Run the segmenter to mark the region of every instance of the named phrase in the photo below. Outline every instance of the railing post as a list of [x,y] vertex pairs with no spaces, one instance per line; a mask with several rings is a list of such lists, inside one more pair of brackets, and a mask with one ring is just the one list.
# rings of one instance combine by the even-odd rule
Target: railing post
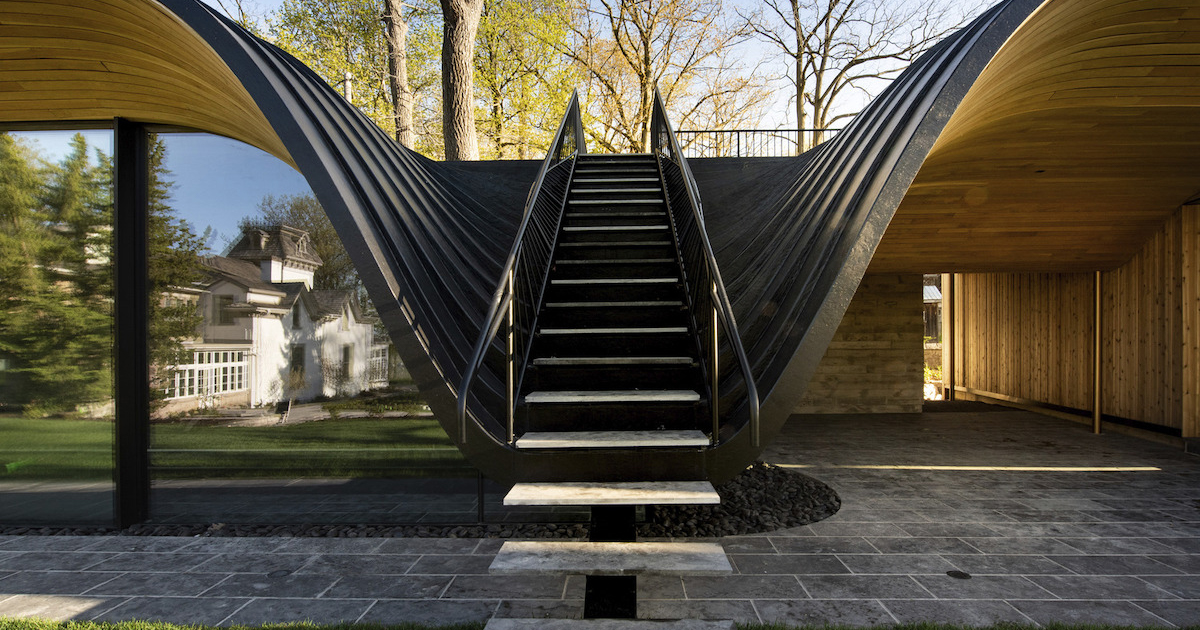
[[715,284],[710,286],[712,304],[710,324],[711,332],[709,341],[711,345],[710,358],[710,405],[712,424],[712,435],[711,440],[714,445],[718,442],[720,429],[719,396],[718,388],[719,384],[719,328],[718,315],[716,303],[717,295]]
[[508,279],[509,289],[514,298],[509,301],[507,312],[506,357],[506,399],[507,443],[512,444],[515,438],[515,354],[514,331],[516,299],[515,274],[515,266],[510,270]]

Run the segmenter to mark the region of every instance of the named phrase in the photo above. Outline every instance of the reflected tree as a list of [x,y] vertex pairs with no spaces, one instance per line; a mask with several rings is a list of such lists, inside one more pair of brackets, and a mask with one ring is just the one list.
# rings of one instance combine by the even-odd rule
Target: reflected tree
[[[68,153],[58,163],[51,163],[19,138],[4,133],[0,137],[0,300],[4,314],[0,321],[0,352],[8,365],[0,401],[24,407],[26,414],[36,416],[75,410],[80,405],[108,401],[112,394],[113,278],[112,274],[113,168],[111,157],[89,146],[83,134],[73,136]],[[157,141],[152,143],[149,234],[151,287],[155,296],[163,296],[180,287],[190,287],[200,278],[197,255],[200,241],[186,224],[175,217],[169,203],[169,174],[163,167],[164,147]],[[193,303],[151,299],[151,361],[156,365],[174,364],[184,339],[194,337],[200,320]]]

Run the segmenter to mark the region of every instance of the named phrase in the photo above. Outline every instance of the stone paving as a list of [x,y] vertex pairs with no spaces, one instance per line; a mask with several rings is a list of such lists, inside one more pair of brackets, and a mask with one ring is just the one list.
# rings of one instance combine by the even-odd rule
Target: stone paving
[[[794,417],[763,457],[766,461],[796,467],[835,486],[843,498],[842,512],[824,522],[765,534],[721,538],[736,574],[725,577],[640,578],[641,616],[870,626],[915,621],[955,622],[968,624],[1078,622],[1170,627],[1200,624],[1200,458],[1173,447],[1116,434],[1092,435],[1087,426],[1017,411],[957,406],[972,410],[907,416]],[[580,616],[584,581],[576,576],[489,576],[486,570],[502,541],[491,539],[304,539],[271,538],[41,537],[0,537],[0,616],[111,620],[154,619],[203,624],[256,624],[291,620],[443,623],[499,617]]]

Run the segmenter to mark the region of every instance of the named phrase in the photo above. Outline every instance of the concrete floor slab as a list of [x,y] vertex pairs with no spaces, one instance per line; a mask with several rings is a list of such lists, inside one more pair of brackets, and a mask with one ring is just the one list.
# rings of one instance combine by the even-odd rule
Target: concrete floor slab
[[[843,512],[814,525],[720,540],[740,574],[716,577],[638,578],[643,615],[861,626],[923,621],[967,624],[1079,622],[1169,626],[1200,625],[1200,458],[1170,447],[1117,434],[1092,435],[1087,426],[1018,411],[969,411],[897,416],[796,416],[763,455],[765,462],[792,467],[832,485],[843,499]],[[139,618],[206,624],[292,620],[445,623],[503,618],[575,618],[581,615],[584,582],[580,577],[483,575],[502,543],[494,539],[385,539],[0,536],[0,616],[117,620]],[[336,497],[336,482],[325,493],[315,481],[306,492],[313,507],[334,511],[353,497]],[[420,504],[437,507],[441,499],[433,493]],[[951,578],[950,571],[969,573],[970,579]]]

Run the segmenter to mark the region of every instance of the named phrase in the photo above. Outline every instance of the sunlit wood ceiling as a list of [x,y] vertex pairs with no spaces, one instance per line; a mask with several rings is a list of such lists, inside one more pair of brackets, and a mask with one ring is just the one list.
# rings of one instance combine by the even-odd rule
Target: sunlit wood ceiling
[[1016,33],[983,72],[949,122],[892,221],[871,264],[870,271],[1087,271],[1113,268],[1128,260],[1180,205],[1200,194],[1200,2],[1177,0],[1049,0]]
[[190,127],[236,138],[265,150],[290,163],[287,151],[240,82],[211,48],[175,16],[152,0],[0,0],[0,122],[83,121],[105,120],[120,116],[144,122]]

